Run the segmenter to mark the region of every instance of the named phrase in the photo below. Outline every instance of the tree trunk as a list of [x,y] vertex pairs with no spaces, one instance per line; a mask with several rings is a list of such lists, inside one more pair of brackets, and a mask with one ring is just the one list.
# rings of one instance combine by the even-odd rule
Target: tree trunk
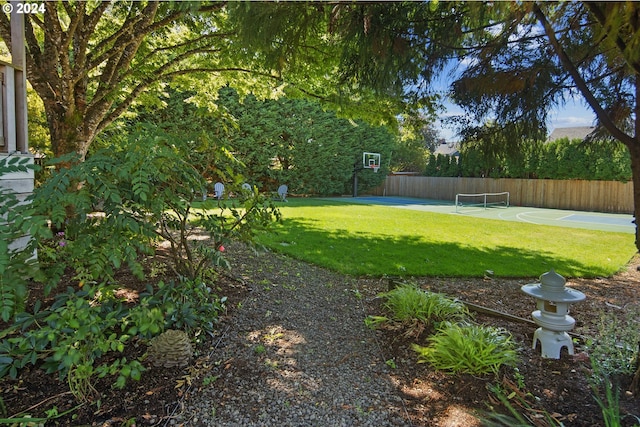
[[[634,216],[637,216],[640,212],[640,141],[637,141],[637,143],[632,145],[627,145],[630,153],[632,174],[634,206]],[[640,240],[639,231],[636,218],[636,225],[635,240],[636,248],[640,249]]]
[[87,126],[88,118],[86,112],[82,111],[73,104],[67,104],[63,106],[60,103],[48,102],[55,105],[45,105],[53,152],[55,157],[71,153],[77,153],[80,161],[84,161],[89,145],[97,133]]

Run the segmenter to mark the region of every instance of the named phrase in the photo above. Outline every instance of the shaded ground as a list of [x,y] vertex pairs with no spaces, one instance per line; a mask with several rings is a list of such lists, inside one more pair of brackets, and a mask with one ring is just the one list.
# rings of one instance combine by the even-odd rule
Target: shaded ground
[[[560,360],[542,359],[539,350],[532,349],[533,334],[538,326],[478,313],[474,316],[477,322],[502,327],[508,330],[520,345],[521,362],[516,371],[504,370],[502,376],[496,381],[492,378],[481,379],[467,375],[448,376],[434,371],[425,365],[418,365],[408,342],[391,333],[379,332],[382,341],[387,344],[386,356],[394,359],[398,367],[392,374],[398,389],[402,394],[414,425],[460,426],[469,424],[460,421],[461,414],[478,409],[486,409],[489,404],[495,404],[495,396],[486,390],[488,383],[499,382],[509,392],[514,391],[525,399],[533,408],[527,411],[512,398],[512,403],[530,418],[535,425],[546,425],[541,413],[543,409],[565,425],[586,426],[604,426],[600,409],[594,399],[588,378],[591,373],[591,363],[585,349],[585,337],[596,337],[602,313],[614,313],[622,319],[626,314],[639,311],[640,274],[637,270],[638,264],[637,258],[626,271],[612,278],[584,279],[570,280],[567,285],[586,294],[588,299],[571,307],[571,314],[577,320],[574,332],[582,337],[574,338],[575,356],[569,356],[564,349]],[[530,314],[535,308],[535,302],[520,291],[521,286],[538,280],[504,279],[442,279],[421,278],[414,280],[425,289],[454,296],[462,300],[526,319],[531,319]],[[619,378],[622,389],[620,401],[621,414],[640,415],[640,400],[628,392],[631,378]],[[621,425],[637,425],[640,421],[628,415]],[[380,288],[382,283],[375,284],[370,280],[361,280],[363,288],[372,283],[374,288]]]
[[[227,250],[234,268],[220,277],[218,292],[229,297],[228,308],[222,319],[219,333],[199,346],[196,356],[189,368],[172,370],[149,368],[140,381],[129,384],[125,390],[111,390],[112,379],[97,380],[96,387],[101,393],[100,402],[78,406],[65,383],[34,368],[25,369],[16,381],[0,380],[1,398],[0,417],[31,415],[35,417],[76,408],[71,414],[46,425],[216,425],[212,424],[195,424],[187,411],[191,402],[205,391],[223,387],[225,382],[215,380],[221,370],[229,370],[249,382],[256,377],[256,372],[217,357],[217,349],[222,347],[243,303],[257,290],[264,291],[267,283],[289,284],[283,270],[292,278],[301,272],[310,283],[317,283],[310,275],[318,273],[321,284],[326,278],[327,272],[269,252],[255,256],[244,248]],[[427,365],[418,364],[409,343],[397,337],[397,333],[381,330],[374,333],[380,354],[370,356],[377,361],[387,361],[386,374],[402,399],[396,413],[403,414],[404,423],[417,426],[470,426],[479,423],[473,415],[476,410],[486,410],[492,399],[487,384],[500,383],[525,397],[533,407],[528,413],[534,422],[541,423],[538,411],[544,410],[566,425],[585,426],[603,426],[601,413],[593,398],[587,379],[591,369],[580,338],[576,342],[576,357],[565,355],[559,360],[543,359],[530,347],[535,325],[478,314],[476,321],[506,328],[520,345],[522,358],[517,371],[507,370],[498,378],[478,378],[467,375],[450,376],[434,371]],[[622,318],[640,303],[640,273],[636,270],[639,263],[636,259],[626,271],[613,278],[571,280],[568,285],[587,294],[587,300],[574,306],[571,313],[577,320],[575,333],[594,337],[602,312],[615,312]],[[534,301],[520,292],[520,286],[537,280],[481,279],[418,279],[413,280],[426,289],[445,293],[460,299],[527,319],[534,308]],[[355,279],[343,277],[342,281],[354,290],[347,300],[361,305],[362,319],[366,313],[380,314],[380,301],[375,295],[388,289],[388,279]],[[620,405],[623,413],[640,414],[639,398],[625,392],[632,378],[621,378],[622,390]],[[118,279],[132,296],[143,285],[124,273]],[[301,322],[307,319],[314,308],[313,303],[287,311],[288,316],[298,316]],[[128,358],[139,357],[146,351],[146,343],[131,344],[126,351]],[[224,389],[222,393],[237,404],[243,402],[242,389]],[[244,312],[245,321],[251,322],[252,312]],[[281,299],[281,304],[294,303],[293,299]],[[633,418],[625,418],[625,425],[632,425]],[[256,308],[255,316],[264,316],[264,312]],[[359,326],[361,319],[349,319]],[[38,292],[34,289],[31,297],[38,298]],[[274,266],[268,272],[264,265]],[[262,425],[275,425],[267,420]],[[323,292],[333,292],[329,286]]]

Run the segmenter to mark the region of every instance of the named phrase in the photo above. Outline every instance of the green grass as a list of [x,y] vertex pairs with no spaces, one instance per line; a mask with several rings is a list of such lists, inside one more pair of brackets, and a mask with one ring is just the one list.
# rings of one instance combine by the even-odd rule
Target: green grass
[[632,234],[606,232],[569,228],[545,226],[499,220],[491,220],[377,206],[333,202],[315,199],[290,199],[289,203],[280,204],[283,221],[270,232],[259,236],[258,241],[273,250],[347,274],[381,276],[386,275],[417,276],[474,277],[483,276],[486,270],[492,270],[497,277],[536,277],[552,268],[566,277],[583,277],[610,276],[625,266],[636,251]]

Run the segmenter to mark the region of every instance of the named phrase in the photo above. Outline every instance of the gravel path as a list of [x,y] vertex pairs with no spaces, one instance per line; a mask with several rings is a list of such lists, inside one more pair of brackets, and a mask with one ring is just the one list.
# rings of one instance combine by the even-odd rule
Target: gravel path
[[236,245],[228,249],[233,268],[232,274],[243,279],[251,292],[230,320],[212,357],[217,365],[213,372],[215,380],[188,401],[175,423],[196,426],[406,426],[404,405],[389,378],[388,370],[373,332],[365,327],[362,297],[353,280],[326,270],[273,254],[257,254]]

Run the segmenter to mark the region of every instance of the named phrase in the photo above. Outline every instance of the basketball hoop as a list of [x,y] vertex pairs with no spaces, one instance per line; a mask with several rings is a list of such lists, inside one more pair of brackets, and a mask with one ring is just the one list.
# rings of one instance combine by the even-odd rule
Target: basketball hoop
[[355,162],[353,172],[353,197],[358,197],[358,172],[364,169],[372,169],[374,173],[377,173],[380,168],[381,164],[381,157],[380,153],[363,152],[362,162],[362,166],[358,166],[358,161]]
[[380,159],[381,157],[379,153],[363,152],[363,167],[366,168],[373,169],[373,173],[377,173],[380,167]]

